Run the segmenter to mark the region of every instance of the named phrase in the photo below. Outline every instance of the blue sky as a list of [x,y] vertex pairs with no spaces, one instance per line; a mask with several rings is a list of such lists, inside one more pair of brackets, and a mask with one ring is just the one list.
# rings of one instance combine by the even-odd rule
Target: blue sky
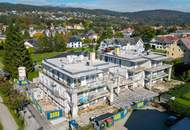
[[161,9],[170,9],[183,11],[190,12],[190,0],[0,0],[0,2],[4,2],[19,3],[37,5],[46,5],[63,6],[80,7],[94,9],[94,8],[105,9],[120,11],[125,12],[130,12],[142,10]]

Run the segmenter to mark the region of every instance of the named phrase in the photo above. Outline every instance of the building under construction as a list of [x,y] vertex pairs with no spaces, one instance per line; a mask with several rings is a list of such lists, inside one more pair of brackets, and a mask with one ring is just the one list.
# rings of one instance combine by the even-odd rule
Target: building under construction
[[[125,57],[121,57],[119,54],[109,53],[101,55],[102,60],[96,59],[95,53],[91,53],[89,57],[82,55],[68,55],[64,57],[48,59],[43,60],[42,64],[43,68],[39,75],[39,88],[41,92],[40,95],[44,95],[48,100],[57,106],[56,108],[62,110],[62,115],[65,117],[69,117],[71,114],[73,118],[77,116],[79,112],[85,109],[98,106],[102,104],[107,103],[119,108],[124,107],[122,108],[129,107],[136,102],[144,100],[148,100],[158,95],[158,94],[144,88],[146,87],[151,88],[152,85],[157,79],[161,81],[166,75],[170,80],[170,75],[166,74],[164,70],[172,68],[171,66],[162,64],[162,61],[166,59],[165,57],[152,54],[139,56],[134,54],[131,56],[126,54]],[[130,59],[126,57],[129,56]]]

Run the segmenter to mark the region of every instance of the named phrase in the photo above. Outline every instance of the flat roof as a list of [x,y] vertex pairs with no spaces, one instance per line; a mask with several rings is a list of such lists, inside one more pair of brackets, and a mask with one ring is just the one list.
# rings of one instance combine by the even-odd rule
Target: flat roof
[[169,59],[168,57],[161,55],[153,53],[152,52],[148,54],[146,53],[140,53],[134,52],[128,51],[130,52],[121,52],[117,55],[116,56],[113,52],[109,52],[101,55],[108,55],[106,56],[116,57],[118,58],[127,60],[131,62],[137,63],[144,62],[149,60],[156,61],[164,61]]
[[104,55],[108,55],[113,57],[117,57],[121,59],[123,59],[133,62],[137,63],[135,62],[139,63],[137,62],[143,62],[147,61],[147,59],[141,56],[137,53],[135,52],[121,53],[119,55],[115,55],[111,52],[108,53],[102,54]]
[[150,55],[143,55],[143,57],[154,61],[164,61],[169,59],[170,58],[162,55],[161,55],[153,53],[148,54]]
[[112,63],[108,63],[104,61],[97,60],[91,61],[86,57],[80,58],[81,57],[76,57],[72,59],[70,59],[71,57],[68,58],[64,57],[60,57],[62,58],[57,58],[47,59],[43,61],[43,64],[47,65],[73,78],[77,78],[85,76],[90,75],[101,73],[104,71],[102,70],[108,69],[114,67],[118,66]]

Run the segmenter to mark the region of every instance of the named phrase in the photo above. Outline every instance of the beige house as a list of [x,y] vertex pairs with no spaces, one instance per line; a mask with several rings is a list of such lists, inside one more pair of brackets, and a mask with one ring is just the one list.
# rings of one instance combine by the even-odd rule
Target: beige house
[[180,58],[182,58],[184,55],[184,50],[181,46],[179,42],[178,44],[178,41],[174,41],[172,45],[171,43],[170,46],[168,46],[167,50],[166,48],[167,52],[168,53],[166,53],[168,57],[175,59]]
[[174,59],[181,58],[182,58],[182,59],[185,65],[186,64],[190,64],[190,38],[182,38],[178,40],[174,42],[172,42],[174,43],[170,45],[167,49],[167,56]]

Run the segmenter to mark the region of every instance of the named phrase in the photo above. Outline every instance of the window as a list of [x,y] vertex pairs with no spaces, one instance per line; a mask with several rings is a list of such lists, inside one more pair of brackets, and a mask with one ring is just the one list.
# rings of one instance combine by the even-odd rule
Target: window
[[174,55],[172,52],[172,57]]

